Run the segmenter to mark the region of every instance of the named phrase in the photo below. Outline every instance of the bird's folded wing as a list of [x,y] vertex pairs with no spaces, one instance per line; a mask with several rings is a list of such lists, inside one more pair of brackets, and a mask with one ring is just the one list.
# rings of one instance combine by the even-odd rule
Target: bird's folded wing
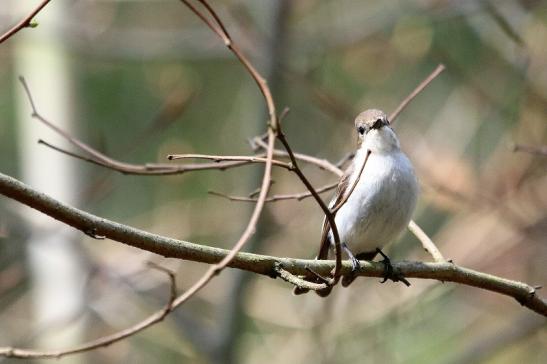
[[[329,205],[330,210],[331,209],[339,204],[343,199],[348,190],[350,179],[354,169],[354,163],[352,162],[345,171],[341,178],[336,190],[335,196],[334,196]],[[329,238],[330,226],[326,217],[323,220],[322,232],[319,252],[316,259],[321,260],[328,259],[328,255],[331,242]]]

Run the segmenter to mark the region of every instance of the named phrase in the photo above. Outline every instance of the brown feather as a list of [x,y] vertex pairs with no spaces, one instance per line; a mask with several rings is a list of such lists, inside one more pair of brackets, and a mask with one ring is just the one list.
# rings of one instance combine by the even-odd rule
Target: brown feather
[[[350,180],[350,176],[353,174],[355,162],[353,160],[345,171],[341,178],[337,187],[335,196],[334,196],[329,205],[329,208],[336,206],[342,201],[345,194],[347,192]],[[331,243],[330,239],[328,238],[330,227],[328,221],[325,216],[323,223],[322,232],[320,244],[320,249],[316,259],[323,260],[328,259],[328,254]]]

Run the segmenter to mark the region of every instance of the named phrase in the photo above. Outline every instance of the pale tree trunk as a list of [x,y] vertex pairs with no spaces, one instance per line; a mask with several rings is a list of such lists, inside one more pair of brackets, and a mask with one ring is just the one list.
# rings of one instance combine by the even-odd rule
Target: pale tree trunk
[[[36,336],[35,346],[41,348],[64,348],[82,342],[84,324],[83,313],[84,301],[83,288],[86,272],[81,254],[77,246],[78,235],[74,230],[30,209],[23,209],[26,219],[33,224],[28,245],[28,265],[31,271],[32,287],[31,295],[34,327],[28,327]],[[66,50],[60,39],[61,26],[68,17],[67,10],[70,4],[66,1],[54,1],[38,17],[39,26],[35,29],[25,29],[14,38],[14,62],[17,74],[26,77],[39,112],[65,130],[72,130],[73,107],[70,66]],[[77,173],[74,163],[69,158],[36,143],[40,138],[61,146],[67,146],[56,135],[30,116],[32,110],[19,82],[17,88],[18,143],[20,147],[21,173],[23,180],[42,191],[72,205],[77,205]],[[31,8],[27,1],[13,3],[17,15]],[[73,356],[69,362],[83,362],[78,356]]]

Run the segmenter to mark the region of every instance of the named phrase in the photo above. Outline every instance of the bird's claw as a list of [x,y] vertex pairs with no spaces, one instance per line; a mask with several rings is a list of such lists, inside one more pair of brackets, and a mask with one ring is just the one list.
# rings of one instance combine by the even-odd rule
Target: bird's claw
[[395,272],[392,264],[390,258],[381,251],[378,247],[376,250],[378,254],[380,254],[384,259],[380,261],[384,266],[384,275],[382,281],[379,283],[384,283],[389,280],[396,282],[400,282],[404,283],[407,287],[411,285],[409,281],[401,274]]

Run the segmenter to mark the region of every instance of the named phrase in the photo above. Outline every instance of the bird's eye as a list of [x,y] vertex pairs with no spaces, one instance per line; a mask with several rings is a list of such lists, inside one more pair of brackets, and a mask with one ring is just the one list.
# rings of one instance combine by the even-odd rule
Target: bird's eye
[[358,129],[357,128],[359,134],[364,135],[364,134],[366,130],[364,126],[359,126]]

